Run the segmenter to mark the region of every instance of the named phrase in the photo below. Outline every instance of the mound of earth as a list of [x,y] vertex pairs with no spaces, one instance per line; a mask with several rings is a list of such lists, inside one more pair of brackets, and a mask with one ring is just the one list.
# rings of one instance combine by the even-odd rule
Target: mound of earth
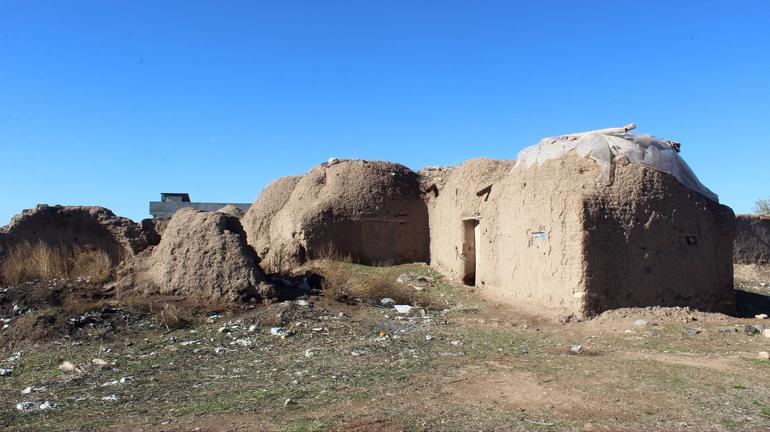
[[315,167],[301,178],[293,177],[283,178],[269,186],[249,210],[243,219],[249,242],[260,253],[266,269],[277,271],[298,265],[309,259],[340,257],[364,264],[390,264],[427,261],[429,236],[427,207],[422,197],[419,175],[403,165],[387,162],[357,160],[335,161]]
[[[275,180],[266,186],[256,201],[245,214],[241,221],[248,238],[248,242],[256,251],[258,255],[264,259],[269,256],[271,243],[270,230],[272,219],[288,202],[297,184],[303,176],[287,176]],[[262,261],[263,267],[270,262]]]
[[159,244],[136,259],[127,273],[133,274],[132,283],[150,293],[181,295],[213,302],[224,302],[255,299],[262,300],[274,297],[275,293],[271,285],[265,283],[263,274],[258,264],[259,259],[254,251],[246,242],[246,237],[238,218],[217,212],[204,212],[184,208],[177,211],[170,220]]
[[227,205],[218,210],[217,211],[217,212],[229,215],[235,217],[239,218],[239,219],[243,217],[244,213],[242,210],[235,206],[231,204],[227,204]]
[[102,207],[88,206],[58,206],[39,205],[33,209],[25,210],[11,220],[10,224],[0,229],[0,259],[12,248],[23,243],[32,243],[42,242],[51,247],[64,247],[70,249],[87,249],[104,251],[115,264],[133,256],[153,243],[153,239],[143,230],[142,226],[126,218],[117,216],[110,210]]

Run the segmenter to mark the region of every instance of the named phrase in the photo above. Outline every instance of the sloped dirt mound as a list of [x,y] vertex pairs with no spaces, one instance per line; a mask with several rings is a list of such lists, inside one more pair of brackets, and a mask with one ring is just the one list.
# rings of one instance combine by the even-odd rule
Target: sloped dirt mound
[[314,258],[347,258],[365,264],[394,264],[408,262],[423,262],[428,260],[428,219],[427,208],[422,198],[419,175],[400,164],[375,161],[349,160],[323,164],[314,168],[298,180],[287,179],[267,189],[254,204],[247,215],[245,223],[250,242],[261,255],[265,268],[271,271],[285,270]]
[[244,216],[244,212],[240,209],[237,207],[231,204],[227,204],[227,205],[218,210],[217,211],[217,212],[229,215],[237,218],[240,219]]
[[132,283],[148,292],[181,295],[213,302],[225,302],[254,299],[261,300],[274,297],[275,293],[272,287],[265,283],[263,274],[258,265],[259,259],[253,249],[246,244],[246,237],[237,218],[220,213],[201,212],[191,209],[179,209],[171,219],[158,245],[137,259],[128,272],[133,276]]
[[150,243],[141,225],[134,222],[129,219],[117,216],[110,210],[102,207],[82,206],[56,206],[40,205],[32,209],[26,210],[13,218],[9,225],[0,228],[0,260],[12,248],[24,243],[36,243],[41,242],[52,247],[64,247],[70,249],[86,249],[102,251],[107,253],[114,265],[145,249]]
[[289,176],[280,178],[272,182],[265,187],[254,204],[248,210],[241,221],[244,229],[247,234],[247,241],[256,251],[260,257],[264,258],[270,252],[270,228],[273,217],[287,204],[297,184],[302,177],[300,176]]

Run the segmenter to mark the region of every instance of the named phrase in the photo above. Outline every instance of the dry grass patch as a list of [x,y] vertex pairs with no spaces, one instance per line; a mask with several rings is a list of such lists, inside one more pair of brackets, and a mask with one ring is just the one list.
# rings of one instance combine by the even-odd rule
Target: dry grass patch
[[317,271],[324,277],[323,290],[326,295],[336,300],[348,303],[355,303],[360,301],[377,303],[384,298],[391,298],[398,304],[406,304],[431,308],[436,307],[435,298],[424,291],[418,291],[413,287],[396,281],[397,275],[391,270],[395,268],[381,267],[369,267],[337,261],[324,261],[317,264]]
[[10,249],[7,255],[0,266],[0,276],[5,284],[17,284],[34,280],[50,280],[64,278],[82,277],[94,282],[102,282],[107,280],[111,277],[113,268],[111,260],[107,254],[103,251],[81,248],[69,249],[62,246],[53,247],[41,241],[34,243],[25,242]]

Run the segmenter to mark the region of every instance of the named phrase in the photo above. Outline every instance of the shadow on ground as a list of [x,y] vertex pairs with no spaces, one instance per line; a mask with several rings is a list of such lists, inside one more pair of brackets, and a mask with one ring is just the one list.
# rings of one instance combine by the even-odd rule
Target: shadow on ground
[[736,301],[737,317],[744,318],[752,318],[756,315],[762,313],[768,313],[770,310],[770,295],[741,290],[736,290]]

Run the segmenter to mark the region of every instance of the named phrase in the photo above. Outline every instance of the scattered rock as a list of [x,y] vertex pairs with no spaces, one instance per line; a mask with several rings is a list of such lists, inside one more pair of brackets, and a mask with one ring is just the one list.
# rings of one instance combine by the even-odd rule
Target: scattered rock
[[289,398],[285,400],[283,405],[286,406],[293,405],[297,404],[296,403],[293,399]]
[[21,351],[13,353],[10,357],[8,357],[5,361],[10,363],[15,362],[21,359],[22,353]]
[[770,360],[770,353],[769,353],[766,351],[760,351],[758,355],[759,359],[768,360]]
[[248,331],[249,333],[253,333],[257,331],[258,327],[258,325],[257,324],[253,324],[249,326]]
[[26,386],[21,392],[21,394],[30,394],[36,392],[45,391],[47,387],[38,387]]
[[690,335],[695,335],[699,334],[704,331],[702,328],[693,328],[685,327],[685,334]]
[[648,321],[643,319],[636,319],[633,324],[634,326],[643,327],[648,325]]
[[10,376],[12,373],[12,369],[10,368],[0,368],[0,376]]
[[433,336],[431,335],[426,335],[425,337],[426,341],[431,341],[433,340]]
[[753,335],[760,334],[765,328],[765,327],[761,325],[756,325],[748,324],[744,326],[744,331],[746,334]]
[[720,333],[729,334],[733,334],[738,333],[738,329],[735,327],[721,327],[716,330]]
[[286,338],[292,334],[291,330],[286,329],[282,327],[272,327],[270,331],[271,335],[276,336],[278,336],[282,338]]
[[[310,307],[311,304],[310,303],[308,300],[300,299],[295,301],[298,306],[305,307]],[[309,285],[308,288],[309,290]]]
[[463,341],[461,340],[454,340],[450,341],[450,344],[455,346],[459,346],[463,344]]
[[304,354],[305,356],[305,357],[309,358],[313,356],[316,353],[311,349],[307,349]]
[[110,364],[108,362],[102,359],[98,358],[95,358],[91,360],[91,362],[94,366],[105,367],[103,366],[107,366]]
[[574,354],[580,354],[584,352],[585,350],[583,346],[581,345],[572,345],[570,349],[570,352]]
[[755,318],[758,319],[767,319],[768,317],[768,315],[763,313],[764,314],[759,314],[755,315]]
[[766,337],[770,338],[770,328],[766,329],[765,328],[762,332],[762,335]]
[[73,372],[79,369],[75,365],[69,361],[64,361],[64,362],[60,364],[58,368],[63,371],[68,372]]
[[238,338],[232,342],[232,344],[236,344],[244,347],[248,347],[253,345],[253,341],[247,338]]
[[111,395],[102,397],[101,400],[104,401],[108,401],[112,402],[120,400],[119,399],[119,397],[117,395],[113,394]]
[[387,308],[395,306],[396,303],[394,299],[385,297],[387,298],[382,298],[380,301],[380,305]]

